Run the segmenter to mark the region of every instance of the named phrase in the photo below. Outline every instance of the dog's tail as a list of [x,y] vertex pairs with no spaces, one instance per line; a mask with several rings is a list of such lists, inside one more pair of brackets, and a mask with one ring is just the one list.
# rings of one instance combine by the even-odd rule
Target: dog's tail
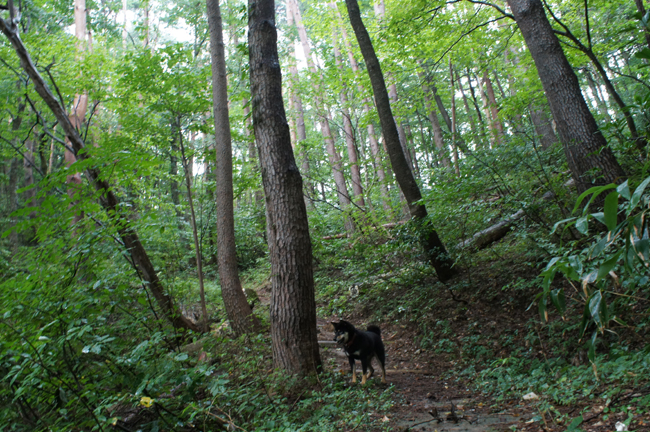
[[372,332],[380,336],[381,336],[381,331],[379,327],[375,325],[370,325],[367,327],[367,331]]

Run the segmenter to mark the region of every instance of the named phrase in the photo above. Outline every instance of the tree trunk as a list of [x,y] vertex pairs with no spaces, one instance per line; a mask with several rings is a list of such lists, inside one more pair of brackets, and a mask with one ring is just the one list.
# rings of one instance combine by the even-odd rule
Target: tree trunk
[[479,133],[473,116],[470,109],[467,97],[464,90],[458,71],[456,71],[456,79],[462,96],[463,102],[467,115],[475,142],[479,137]]
[[452,115],[451,122],[451,126],[450,130],[451,132],[453,155],[453,159],[455,170],[456,176],[460,177],[459,156],[457,142],[456,144],[457,136],[457,125],[456,110],[455,93],[455,89],[454,72],[451,58],[450,56],[449,65],[450,75],[451,97],[451,111]]
[[592,50],[580,45],[583,49],[582,50],[590,59],[596,68],[600,75],[610,96],[616,103],[619,107],[626,121],[627,126],[630,131],[631,137],[638,149],[644,154],[648,142],[641,136],[639,136],[633,117],[630,111],[630,107],[627,106],[609,78],[604,68]]
[[[344,83],[340,96],[342,109],[343,127],[348,155],[350,166],[353,194],[356,200],[356,205],[363,208],[365,205],[362,186],[361,175],[355,141],[346,92],[347,88]],[[336,65],[343,75],[344,72],[340,57],[340,52],[337,46],[336,35],[334,33],[333,47]]]
[[[321,96],[317,94],[315,98],[315,104],[317,108],[321,130],[325,143],[337,191],[338,199],[343,210],[347,209],[351,203],[341,162],[341,157],[336,149],[335,142],[331,131],[328,112]],[[312,59],[311,54],[311,50],[306,32],[296,0],[290,0],[291,8],[295,23],[297,27],[307,64],[311,72],[316,76],[318,72]],[[348,232],[354,231],[354,227],[351,218],[346,217],[346,228]],[[317,92],[319,91],[317,85]]]
[[442,164],[445,168],[451,168],[451,163],[448,154],[448,150],[444,142],[443,133],[437,114],[429,97],[430,91],[426,83],[426,80],[423,72],[418,72],[422,85],[426,107],[428,112],[429,121],[431,122],[435,146],[438,151],[438,160],[441,160]]
[[207,0],[207,13],[210,35],[210,48],[212,71],[213,105],[215,130],[217,230],[218,268],[224,306],[232,329],[238,335],[251,332],[259,324],[252,312],[242,288],[238,272],[236,252],[233,202],[234,198],[232,172],[232,150],[228,103],[228,90],[221,15],[218,0]]
[[[481,137],[484,141],[486,137],[485,124],[476,96],[474,88],[472,84],[472,75],[470,72],[469,68],[467,68],[466,73],[467,78],[471,96],[472,96],[472,101],[476,111],[478,117],[478,121],[480,129]],[[484,147],[484,144],[480,144],[480,147]]]
[[[291,96],[296,118],[296,145],[301,144],[307,139],[303,105],[300,95],[295,89],[299,83],[299,76],[296,64],[299,57],[297,48],[292,37],[291,41],[294,46],[294,58],[289,67],[291,76],[290,80]],[[305,148],[299,145],[299,153],[301,161],[301,171],[302,175],[308,177],[310,172],[310,163]],[[292,0],[286,0],[286,5],[287,25],[290,27],[295,25],[293,15]],[[316,191],[311,181],[307,180],[305,184],[307,191],[306,203],[309,207],[311,201],[308,200],[308,196],[315,197]]]
[[122,0],[122,11],[123,15],[122,32],[122,48],[125,49],[126,47],[128,34],[127,29],[127,13],[128,9],[127,4],[127,0]]
[[312,252],[305,204],[302,195],[302,180],[291,149],[290,134],[282,98],[281,71],[277,48],[277,35],[275,27],[275,5],[273,0],[248,0],[250,75],[254,128],[267,204],[269,249],[272,271],[272,290],[270,312],[274,365],[290,373],[301,374],[313,374],[321,367],[316,328],[316,313],[312,263]]
[[495,95],[492,83],[486,70],[484,70],[483,75],[483,80],[485,87],[486,94],[488,99],[488,108],[491,119],[492,128],[494,128],[495,138],[497,144],[503,144],[503,125],[499,118],[499,110],[498,105],[496,101]]
[[[244,135],[248,144],[248,154],[249,158],[248,162],[256,178],[258,177],[259,171],[259,163],[257,159],[257,154],[254,137],[252,135],[252,120],[250,114],[250,100],[245,96],[242,100],[244,119]],[[264,196],[262,189],[255,185],[252,195],[252,200],[257,208],[262,208],[264,205]],[[239,46],[239,41],[237,33],[238,29],[236,26],[232,26],[231,29],[232,41],[235,46]],[[238,57],[240,64],[240,68],[245,68],[244,59]],[[307,173],[309,169],[308,161],[307,164]]]
[[[110,188],[108,182],[101,177],[99,169],[90,166],[86,171],[90,180],[100,194],[100,202],[114,224],[127,252],[131,255],[133,265],[155,298],[166,318],[177,328],[199,331],[198,327],[182,315],[165,290],[139,238],[127,216],[122,213],[123,208]],[[24,45],[18,35],[15,23],[0,19],[0,29],[12,44],[20,60],[21,65],[33,83],[37,92],[50,109],[63,129],[77,156],[84,160],[90,157],[83,151],[84,144],[79,133],[71,122],[62,106],[46,84],[42,77],[37,71]]]
[[[75,0],[74,4],[75,36],[77,40],[77,48],[79,52],[84,51],[86,47],[85,43],[86,39],[86,9],[85,0]],[[69,114],[70,123],[79,131],[84,123],[87,109],[88,99],[87,94],[77,94],[74,99],[73,105]],[[77,172],[67,176],[67,180],[68,186],[67,193],[71,201],[71,206],[75,206],[74,196],[81,192],[82,184],[81,174]],[[64,152],[64,158],[67,168],[76,162],[76,156],[67,149],[72,147],[70,141],[66,140],[66,149]],[[76,225],[83,217],[83,212],[76,212],[71,225]]]
[[542,108],[531,104],[529,108],[532,123],[533,123],[536,133],[540,140],[542,150],[546,150],[558,141],[553,129],[551,121],[546,111]]
[[451,133],[452,125],[451,127],[452,122],[450,117],[439,94],[438,93],[436,85],[432,83],[431,88],[435,101],[439,111],[448,129]]
[[477,75],[476,80],[479,92],[483,105],[484,114],[487,121],[487,125],[490,133],[490,146],[493,147],[498,144],[498,137],[496,132],[496,128],[494,124],[489,106],[489,102],[488,97],[481,80]]
[[583,98],[577,77],[563,52],[560,44],[545,14],[544,8],[540,0],[508,0],[509,5],[535,63],[564,147],[568,163],[579,194],[592,186],[620,182],[625,175],[597,125]]
[[568,28],[551,12],[553,17],[564,29],[564,31],[555,31],[559,34],[567,38],[575,44],[577,48],[588,57],[601,77],[611,99],[613,99],[619,107],[625,119],[633,141],[641,153],[645,155],[645,149],[648,144],[644,137],[639,136],[635,123],[629,108],[622,99],[616,90],[605,69],[591,47],[591,41],[589,41],[589,46],[584,45]]
[[[382,199],[382,206],[387,215],[391,215],[392,211],[390,204],[390,198],[387,185],[387,181],[376,132],[373,123],[369,122],[366,128],[372,156],[374,168],[378,178]],[[359,74],[359,67],[353,53],[351,44],[345,27],[343,23],[341,15],[335,3],[332,3],[332,7],[335,9],[339,23],[339,25],[346,48],[351,67],[356,76]],[[363,114],[367,117],[370,111],[369,107],[370,103],[366,97],[363,101]],[[364,88],[359,84],[358,89],[360,94],[364,94]]]
[[427,221],[428,216],[426,209],[421,203],[421,195],[420,190],[412,173],[409,168],[400,143],[382,71],[367,31],[361,19],[358,3],[354,0],[346,0],[348,14],[368,70],[390,160],[397,181],[408,203],[411,216],[416,220],[425,223],[423,227],[422,241],[429,258],[441,281],[449,280],[456,272],[452,267],[453,262],[450,258],[436,231]]
[[197,270],[197,274],[199,282],[200,296],[200,302],[202,310],[203,320],[202,330],[206,332],[209,330],[207,307],[205,297],[204,279],[203,275],[201,250],[196,222],[196,216],[194,208],[192,191],[191,170],[186,156],[180,124],[177,125],[178,132],[184,171],[188,196],[188,200],[190,211],[190,221],[194,242],[194,246]]
[[595,82],[589,70],[585,68],[584,73],[588,85],[592,93],[597,105],[601,115],[602,115],[607,123],[612,123],[612,117],[610,116],[607,104],[601,96],[600,91]]
[[[641,16],[645,16],[646,12],[646,10],[642,0],[634,0],[637,10],[641,15]],[[650,33],[647,28],[644,31],[644,36],[648,47],[650,50]]]
[[[18,209],[17,191],[18,187],[19,171],[19,167],[20,163],[18,158],[12,158],[9,167],[8,186],[7,184],[9,206],[8,209],[9,210],[8,214],[10,215]],[[13,253],[17,253],[19,245],[18,238],[18,232],[13,226],[9,234],[9,239]],[[10,216],[14,226],[17,221],[16,217]]]
[[[34,173],[35,159],[34,152],[36,144],[36,140],[29,139],[25,141],[25,149],[23,165],[24,173],[24,186],[22,187],[28,188],[24,193],[25,201],[24,205],[27,207],[34,207],[38,205],[35,199],[36,195],[36,189],[33,187],[35,182],[34,179]],[[29,243],[33,241],[36,233],[33,227],[32,227],[25,240]],[[29,215],[29,219],[34,219],[35,214],[32,210]]]

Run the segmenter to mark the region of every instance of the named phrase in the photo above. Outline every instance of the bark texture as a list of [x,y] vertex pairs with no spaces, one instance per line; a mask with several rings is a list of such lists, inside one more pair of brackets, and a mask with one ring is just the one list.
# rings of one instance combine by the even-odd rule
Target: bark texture
[[294,158],[282,95],[282,80],[277,48],[277,34],[275,26],[275,4],[273,0],[248,0],[250,73],[254,131],[258,150],[267,208],[267,229],[272,272],[272,290],[270,312],[274,365],[293,374],[314,374],[321,366],[316,329],[316,314],[312,262],[312,252],[305,205],[302,195],[302,179]]
[[591,186],[620,182],[625,175],[599,129],[582,95],[578,80],[562,49],[560,44],[547,18],[541,0],[508,0],[509,5],[535,63],[553,115],[557,128],[578,193],[582,193]]
[[210,35],[210,50],[211,58],[215,136],[216,164],[217,243],[218,270],[224,304],[231,327],[236,334],[250,333],[258,323],[248,303],[242,288],[238,272],[236,252],[234,220],[234,198],[232,174],[232,148],[228,104],[227,78],[223,37],[222,19],[218,0],[207,0],[207,13]]
[[[199,331],[197,326],[181,314],[169,295],[165,291],[155,269],[128,218],[123,212],[122,208],[115,195],[110,189],[108,182],[101,177],[99,169],[94,167],[89,167],[86,171],[91,182],[101,194],[100,202],[116,226],[125,248],[129,253],[134,266],[157,302],[164,315],[175,327]],[[79,133],[70,121],[67,114],[36,69],[24,45],[18,35],[15,23],[0,19],[0,29],[10,41],[20,60],[21,66],[30,78],[37,92],[55,116],[67,137],[78,158],[85,159],[89,157],[84,150],[84,143]]]
[[425,223],[423,227],[422,242],[432,264],[436,270],[440,280],[444,281],[450,279],[455,273],[449,256],[437,233],[427,221],[427,209],[420,203],[422,196],[413,174],[410,169],[401,146],[397,129],[391,109],[388,93],[381,68],[369,35],[362,21],[358,4],[356,0],[345,0],[351,23],[356,36],[369,73],[378,112],[390,160],[397,181],[408,203],[410,214],[416,220]]

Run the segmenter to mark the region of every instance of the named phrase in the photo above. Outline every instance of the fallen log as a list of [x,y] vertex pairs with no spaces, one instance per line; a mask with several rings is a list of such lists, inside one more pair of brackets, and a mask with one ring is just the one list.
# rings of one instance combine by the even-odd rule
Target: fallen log
[[[484,248],[506,236],[513,226],[515,222],[522,218],[526,215],[526,209],[521,209],[506,219],[502,220],[495,224],[483,230],[476,233],[470,238],[461,242],[456,245],[457,249],[467,248],[470,247],[474,249],[479,250]],[[541,198],[542,201],[549,201],[555,197],[556,195],[554,191],[547,191]],[[569,188],[573,187],[576,184],[572,178],[562,186]]]

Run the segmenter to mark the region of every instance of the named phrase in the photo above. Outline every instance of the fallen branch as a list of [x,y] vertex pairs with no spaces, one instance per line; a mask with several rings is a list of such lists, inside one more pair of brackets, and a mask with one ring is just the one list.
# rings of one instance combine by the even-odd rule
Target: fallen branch
[[[457,244],[455,248],[459,249],[471,247],[477,250],[482,249],[506,236],[513,226],[515,222],[522,218],[526,215],[526,209],[521,209],[509,217],[483,230],[476,233],[472,237]],[[541,198],[542,201],[549,201],[557,196],[554,191],[547,191]],[[570,188],[574,186],[576,182],[572,179],[564,183],[564,187]]]

